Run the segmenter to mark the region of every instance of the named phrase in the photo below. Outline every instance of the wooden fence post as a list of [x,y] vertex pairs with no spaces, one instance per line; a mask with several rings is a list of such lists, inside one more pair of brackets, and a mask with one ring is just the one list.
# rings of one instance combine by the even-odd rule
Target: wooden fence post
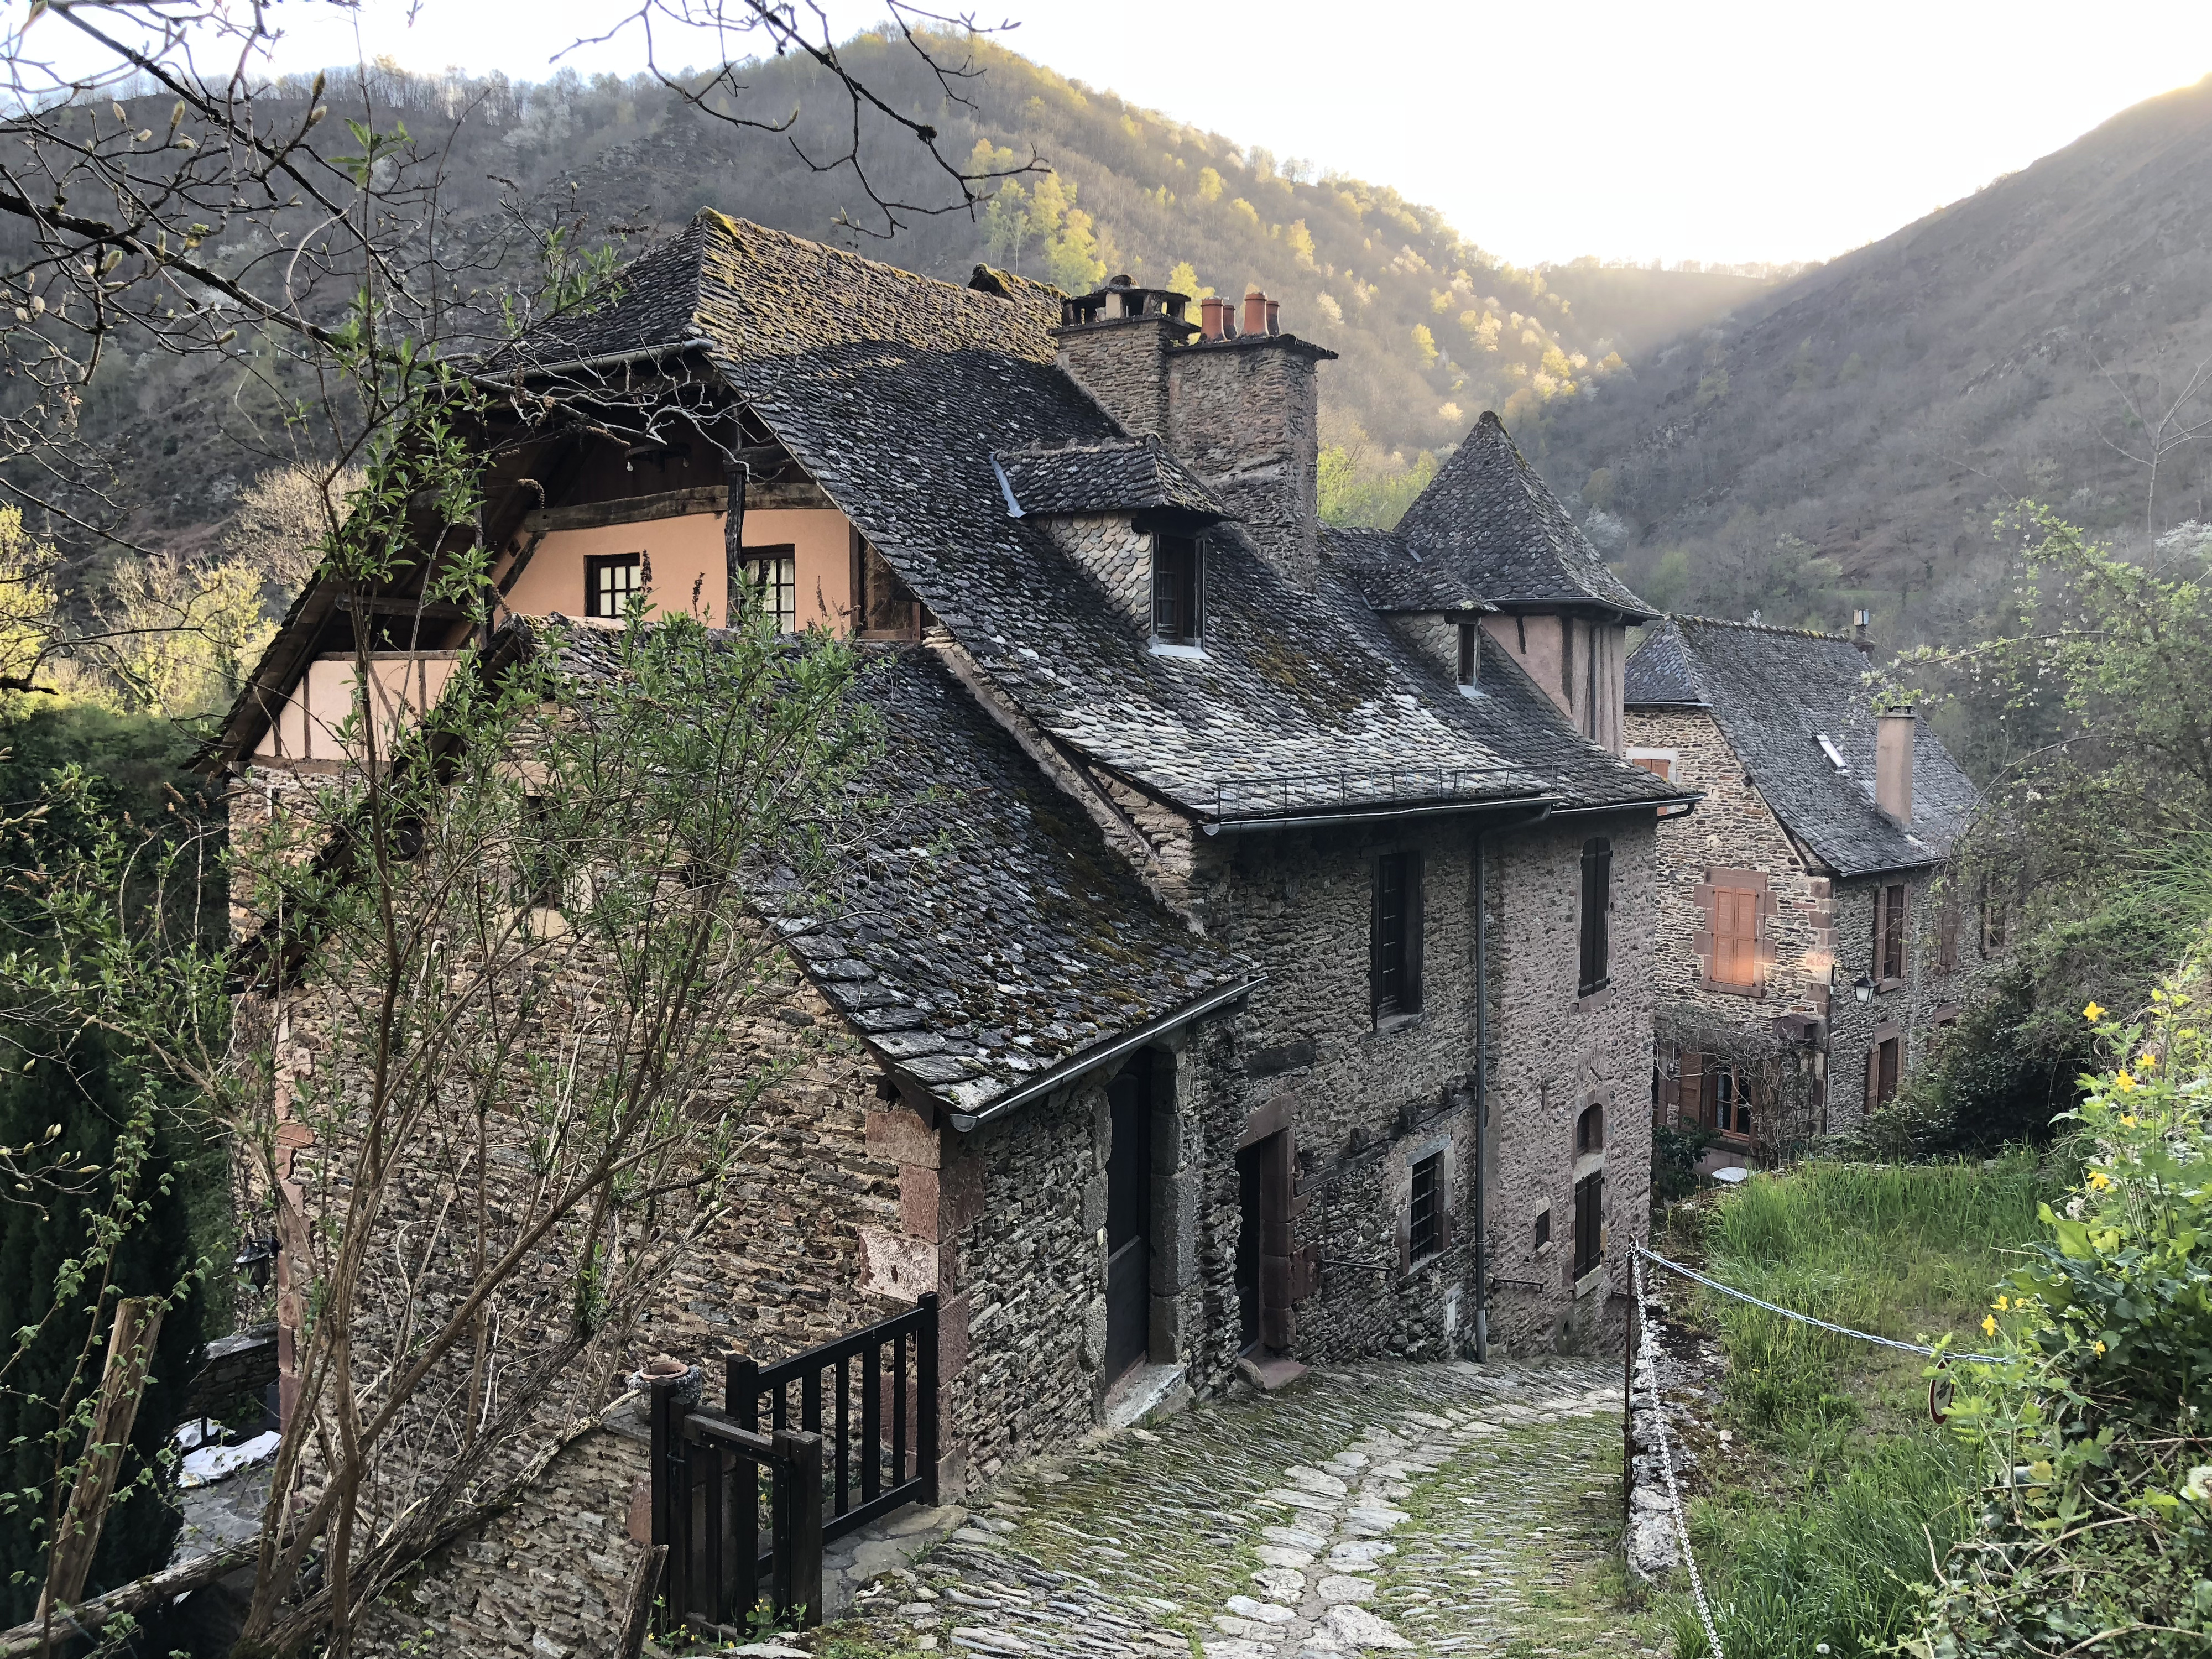
[[917,1474],[922,1481],[927,1504],[934,1508],[940,1502],[938,1483],[939,1409],[939,1297],[934,1291],[921,1294],[916,1305],[923,1316],[916,1340],[917,1445]]
[[43,1623],[52,1609],[73,1606],[82,1595],[143,1391],[147,1371],[166,1310],[146,1297],[125,1297],[118,1302],[104,1367],[100,1392],[88,1437],[84,1459],[50,1552],[49,1571],[36,1617]]
[[697,1396],[697,1370],[666,1361],[656,1361],[640,1374],[648,1390],[650,1429],[652,1547],[663,1553],[666,1628],[680,1629],[690,1611],[690,1491],[683,1424]]
[[779,1613],[798,1612],[800,1627],[813,1627],[823,1623],[823,1445],[820,1435],[781,1430],[774,1435],[786,1494],[780,1517],[776,1566]]
[[625,1626],[617,1650],[617,1659],[639,1659],[645,1641],[650,1632],[654,1597],[669,1552],[665,1545],[657,1544],[645,1547],[633,1568],[625,1593],[626,1610]]

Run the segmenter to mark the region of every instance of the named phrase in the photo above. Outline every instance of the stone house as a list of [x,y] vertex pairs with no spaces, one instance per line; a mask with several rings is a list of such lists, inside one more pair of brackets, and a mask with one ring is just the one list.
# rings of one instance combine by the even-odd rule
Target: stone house
[[2002,943],[2003,917],[1966,905],[1944,877],[1951,848],[1974,806],[1975,791],[1936,735],[1911,708],[1886,698],[1861,642],[1806,630],[1687,617],[1665,618],[1628,659],[1626,673],[1627,758],[1702,798],[1695,815],[1662,823],[1655,996],[1662,1028],[1656,1057],[1653,1109],[1660,1123],[1697,1125],[1717,1133],[1723,1162],[1755,1150],[1771,1152],[1808,1134],[1846,1132],[1898,1091],[1958,1013],[1986,953]]
[[[635,591],[721,619],[735,604],[851,635],[889,661],[876,695],[895,741],[884,778],[958,849],[925,866],[902,836],[854,862],[852,916],[791,934],[788,1014],[817,1034],[805,1066],[761,1107],[769,1131],[752,1201],[677,1275],[635,1354],[778,1356],[934,1292],[940,1297],[941,1492],[954,1498],[1018,1456],[1237,1379],[1273,1387],[1309,1363],[1604,1342],[1619,1329],[1619,1243],[1646,1226],[1658,816],[1691,795],[1620,756],[1623,629],[1651,613],[1614,580],[1489,415],[1396,533],[1330,530],[1317,514],[1318,371],[1334,354],[1286,331],[1262,297],[1237,309],[1127,283],[1075,298],[981,267],[963,289],[711,213],[622,273],[617,295],[483,366],[518,404],[554,390],[589,417],[542,422],[495,445],[483,517],[507,627],[580,648]],[[468,638],[464,617],[433,643],[396,634],[436,548],[386,597],[362,606],[319,584],[303,595],[223,728],[214,757],[259,793],[343,764],[326,733],[345,704],[358,626],[397,707],[430,699]],[[590,1644],[616,1583],[596,1566],[533,1611],[470,1577],[492,1546],[448,1562],[432,1617],[483,1649]],[[642,1457],[577,1453],[599,1488]],[[287,1065],[314,1066],[313,1024],[295,1016]],[[619,1530],[626,1503],[604,1490],[586,1504]],[[952,805],[923,805],[923,781],[949,785]]]

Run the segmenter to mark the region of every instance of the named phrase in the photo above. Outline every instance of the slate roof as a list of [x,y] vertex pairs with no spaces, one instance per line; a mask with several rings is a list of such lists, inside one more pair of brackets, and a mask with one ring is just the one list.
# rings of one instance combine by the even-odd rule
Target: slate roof
[[1323,551],[1334,572],[1356,587],[1373,609],[1386,612],[1425,613],[1497,610],[1478,594],[1460,572],[1435,559],[1427,559],[1395,532],[1376,529],[1329,526],[1322,533]]
[[995,452],[994,455],[1014,516],[1095,514],[1172,508],[1217,520],[1233,516],[1201,482],[1164,449],[1156,436],[1138,439]]
[[1670,621],[1649,635],[1624,665],[1625,702],[1631,707],[1705,707],[1708,702],[1679,631]]
[[[1231,522],[1217,527],[1210,542],[1206,636],[1201,656],[1158,653],[1036,520],[1010,517],[993,455],[1129,445],[1131,437],[1052,362],[1058,309],[1033,296],[1011,300],[913,275],[716,215],[703,214],[681,236],[627,268],[617,300],[562,337],[579,352],[638,348],[647,330],[623,320],[633,307],[672,343],[694,337],[736,393],[1019,708],[1043,731],[1133,786],[1201,820],[1415,799],[1504,800],[1542,794],[1551,781],[1509,759],[1386,640],[1370,609],[1291,586]],[[1613,761],[1624,800],[1643,798],[1638,769]],[[531,353],[546,362],[552,351],[534,336]]]
[[[872,659],[861,696],[881,719],[881,756],[861,785],[886,805],[868,820],[842,879],[817,914],[800,914],[775,873],[763,872],[753,891],[810,979],[891,1069],[920,1085],[952,1111],[979,1114],[1023,1085],[1056,1071],[1080,1070],[1086,1053],[1255,979],[1248,962],[1191,932],[1151,896],[1080,807],[1044,776],[927,647],[864,647]],[[603,635],[556,620],[544,626],[568,668],[589,676],[610,663]]]
[[590,310],[579,308],[486,357],[480,371],[487,374],[692,342],[712,342],[719,356],[742,360],[865,341],[896,341],[946,349],[979,347],[1049,362],[1055,349],[1049,331],[1060,323],[1060,290],[978,266],[976,287],[944,283],[704,209],[682,233],[642,254],[613,276]]
[[[1707,707],[1768,805],[1796,838],[1838,873],[1850,877],[1942,862],[1976,803],[1973,787],[1924,720],[1915,726],[1912,823],[1900,827],[1875,805],[1875,718],[1867,658],[1847,638],[1802,630],[1685,616],[1668,618],[1631,658],[1626,668],[1631,702],[1648,706],[1698,704]],[[1820,747],[1822,735],[1835,744],[1850,769],[1839,771]]]
[[1633,620],[1648,620],[1658,615],[1609,570],[1574,520],[1516,448],[1495,413],[1486,410],[1463,443],[1447,460],[1398,524],[1397,532],[1407,543],[1453,566],[1482,594],[1501,606],[1574,605],[1601,606]]

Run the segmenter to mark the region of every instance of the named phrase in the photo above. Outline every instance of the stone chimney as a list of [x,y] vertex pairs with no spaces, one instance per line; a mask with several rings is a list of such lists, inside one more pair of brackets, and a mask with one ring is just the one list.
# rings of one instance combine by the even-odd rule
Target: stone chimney
[[1911,825],[1913,806],[1913,767],[1917,719],[1913,709],[1910,706],[1879,711],[1876,721],[1875,799],[1878,808],[1902,825]]
[[1852,643],[1863,654],[1872,655],[1873,645],[1869,631],[1871,620],[1871,611],[1862,609],[1854,611]]
[[1244,296],[1241,331],[1231,333],[1237,307],[1212,299],[1204,303],[1202,337],[1167,350],[1166,441],[1171,450],[1219,495],[1262,554],[1294,586],[1311,590],[1319,566],[1317,363],[1337,354],[1280,331],[1278,304],[1256,292]]
[[1170,290],[1138,288],[1127,275],[1116,275],[1101,290],[1063,301],[1062,325],[1053,331],[1059,345],[1056,363],[1132,434],[1167,437],[1167,352],[1194,331],[1185,316],[1189,297]]

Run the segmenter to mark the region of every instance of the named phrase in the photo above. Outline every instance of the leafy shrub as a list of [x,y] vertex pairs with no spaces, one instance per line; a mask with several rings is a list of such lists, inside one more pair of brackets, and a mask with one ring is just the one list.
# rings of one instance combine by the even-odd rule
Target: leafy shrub
[[1690,1196],[1697,1188],[1696,1166],[1707,1147],[1718,1139],[1717,1132],[1696,1126],[1683,1127],[1663,1125],[1654,1127],[1653,1201],[1671,1202]]
[[[2212,1125],[2204,1111],[2212,1054],[2189,991],[2156,989],[2146,1023],[2117,1024],[2094,1002],[2084,1010],[2114,1063],[2083,1081],[2082,1104],[2071,1115],[2087,1152],[2087,1170],[2061,1210],[2041,1209],[2046,1230],[1984,1317],[1983,1334],[2004,1359],[1976,1369],[1952,1413],[1960,1434],[1982,1451],[1988,1477],[1975,1534],[1953,1551],[1922,1637],[1937,1653],[1963,1655],[2094,1650],[2100,1656],[2203,1654],[2212,1638],[2212,1264],[2199,1246],[2212,1242]],[[2206,977],[2201,953],[2179,982],[2197,986]]]

